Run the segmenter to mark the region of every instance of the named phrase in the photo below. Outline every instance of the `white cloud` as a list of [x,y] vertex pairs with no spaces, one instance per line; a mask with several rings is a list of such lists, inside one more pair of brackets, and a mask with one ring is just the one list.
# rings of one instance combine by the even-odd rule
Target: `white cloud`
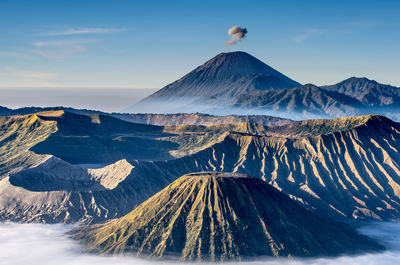
[[0,57],[13,57],[22,59],[29,58],[30,56],[26,54],[18,52],[10,51],[0,51]]
[[51,87],[58,86],[54,82],[57,80],[58,74],[56,73],[45,71],[39,71],[21,70],[9,67],[5,67],[0,73],[0,86],[5,87]]
[[324,30],[316,28],[309,28],[298,34],[293,37],[293,41],[297,43],[301,43],[309,39],[322,34],[324,31]]
[[87,39],[82,39],[78,40],[61,40],[39,41],[32,44],[39,49],[34,50],[33,52],[39,55],[49,59],[60,60],[65,59],[73,55],[85,52],[87,48],[85,44],[92,42],[95,42],[95,40]]
[[39,71],[24,71],[16,70],[12,68],[7,67],[5,70],[7,75],[17,77],[28,79],[51,80],[57,78],[57,74],[49,72]]
[[73,47],[68,47],[53,49],[48,49],[44,50],[44,49],[35,50],[34,53],[35,53],[46,58],[56,60],[62,60],[74,55],[77,54],[85,52],[88,49],[84,46],[71,46]]
[[[62,225],[24,224],[2,223],[0,226],[0,261],[7,261],[7,264],[20,265],[30,264],[35,265],[57,264],[62,265],[125,265],[129,264],[134,265],[150,265],[154,264],[165,265],[179,265],[186,264],[181,262],[145,260],[137,258],[132,255],[128,256],[103,256],[82,253],[82,246],[65,235],[65,232],[73,227]],[[368,264],[369,265],[383,265],[400,264],[400,252],[399,248],[400,242],[398,238],[400,231],[400,224],[380,223],[373,226],[366,226],[361,231],[365,233],[383,240],[388,243],[389,250],[381,253],[359,255],[353,256],[342,256],[335,258],[309,258],[305,259],[297,258],[292,259],[282,258],[278,259],[274,258],[265,258],[249,262],[232,262],[228,265],[333,265],[337,264],[346,265]],[[205,265],[210,265],[214,263],[202,263]]]
[[117,33],[123,31],[122,29],[108,28],[72,28],[64,30],[49,32],[40,35],[43,36],[60,36],[77,35],[96,34],[106,34]]
[[[108,34],[115,33],[123,31],[122,29],[110,28],[70,28],[70,29],[48,32],[41,34],[35,36],[42,36],[41,40],[35,41],[32,45],[38,49],[31,51],[34,53],[49,59],[60,60],[65,59],[73,55],[87,51],[86,43],[90,43],[95,42],[101,40],[91,39],[69,39],[69,38],[77,35],[104,34]],[[58,36],[64,37],[62,39],[54,39]]]
[[345,33],[350,34],[362,31],[367,31],[373,29],[374,29],[380,25],[381,24],[377,21],[368,19],[360,19],[362,20],[349,21],[344,23],[342,26],[341,30]]
[[34,46],[39,47],[55,47],[70,46],[74,46],[79,45],[90,42],[92,42],[95,40],[52,40],[50,41],[42,41],[36,42],[35,41]]

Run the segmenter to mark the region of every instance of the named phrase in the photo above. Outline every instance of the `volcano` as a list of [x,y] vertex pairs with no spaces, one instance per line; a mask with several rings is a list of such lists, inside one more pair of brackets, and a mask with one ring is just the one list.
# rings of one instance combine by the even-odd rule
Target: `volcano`
[[300,84],[274,69],[246,52],[239,51],[235,52],[221,53],[176,81],[166,86],[138,103],[137,107],[140,109],[151,103],[162,102],[164,106],[168,103],[172,105],[176,105],[176,101],[182,101],[182,98],[189,99],[190,102],[204,103],[205,100],[209,103],[215,100],[222,101],[228,105],[232,99],[239,95],[245,94],[254,91],[262,90],[290,88],[300,86]]
[[130,250],[140,255],[160,257],[171,255],[184,260],[210,260],[214,261],[239,260],[261,256],[312,256],[345,254],[378,250],[383,248],[368,238],[357,233],[345,225],[325,220],[310,212],[288,197],[260,179],[241,174],[224,172],[200,172],[182,176],[122,218],[101,225],[79,228],[73,232],[74,238],[82,241],[88,245],[89,250],[98,250],[105,253],[122,253]]

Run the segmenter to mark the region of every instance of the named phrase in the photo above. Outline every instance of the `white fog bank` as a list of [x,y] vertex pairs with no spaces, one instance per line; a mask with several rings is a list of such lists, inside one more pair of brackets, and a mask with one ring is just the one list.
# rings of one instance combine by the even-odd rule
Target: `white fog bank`
[[1,97],[0,98],[0,106],[8,107],[13,109],[18,108],[34,106],[37,107],[54,107],[58,106],[71,107],[81,109],[90,109],[108,112],[120,112],[130,106],[156,91],[156,89],[102,88],[97,89],[93,88],[0,88]]
[[[81,246],[70,239],[65,234],[72,226],[59,225],[23,224],[3,223],[0,226],[0,265],[51,265],[55,264],[60,265],[123,265],[127,264],[146,265],[157,263],[131,257],[110,257],[91,255],[82,253]],[[389,248],[388,251],[377,254],[368,254],[356,256],[345,256],[336,258],[302,259],[290,260],[282,258],[280,259],[264,259],[259,261],[245,262],[239,263],[245,265],[270,265],[274,264],[293,265],[301,265],[338,264],[342,265],[353,264],[359,264],[368,265],[377,264],[381,265],[392,264],[400,264],[400,224],[388,223],[377,223],[365,226],[359,230],[363,233],[372,236]],[[164,262],[156,262],[160,264],[175,264]]]

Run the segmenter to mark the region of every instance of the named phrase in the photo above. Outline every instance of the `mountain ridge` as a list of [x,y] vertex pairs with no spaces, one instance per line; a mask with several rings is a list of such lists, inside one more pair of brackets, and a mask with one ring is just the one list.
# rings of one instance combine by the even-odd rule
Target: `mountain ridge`
[[300,119],[305,115],[311,118],[315,118],[323,116],[327,117],[332,116],[343,116],[352,113],[357,113],[357,109],[361,104],[359,101],[351,97],[332,91],[327,91],[311,84],[306,84],[306,85],[288,89],[272,90],[258,91],[238,96],[233,102],[234,107],[251,109],[255,109],[259,108],[266,111],[273,111],[277,113],[285,113],[286,117],[294,116],[295,117],[300,115]]
[[342,81],[334,85],[326,86],[321,87],[327,90],[335,91],[351,96],[357,99],[364,104],[368,106],[377,106],[396,105],[400,105],[400,88],[394,86],[378,83],[377,81],[368,79],[364,77],[360,78],[354,77],[350,78]]

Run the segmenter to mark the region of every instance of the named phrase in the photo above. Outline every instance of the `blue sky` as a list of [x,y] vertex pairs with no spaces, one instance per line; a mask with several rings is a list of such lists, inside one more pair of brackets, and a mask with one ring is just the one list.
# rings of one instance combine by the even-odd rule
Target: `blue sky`
[[[159,88],[175,80],[217,54],[226,51],[243,50],[253,55],[292,78],[302,83],[313,83],[319,85],[335,83],[352,76],[363,76],[400,87],[400,1],[306,1],[164,1],[95,0],[91,1],[39,1],[0,0],[0,87],[48,87]],[[223,43],[230,39],[226,31],[233,25],[245,26],[249,32],[246,38],[239,44],[228,46]]]

